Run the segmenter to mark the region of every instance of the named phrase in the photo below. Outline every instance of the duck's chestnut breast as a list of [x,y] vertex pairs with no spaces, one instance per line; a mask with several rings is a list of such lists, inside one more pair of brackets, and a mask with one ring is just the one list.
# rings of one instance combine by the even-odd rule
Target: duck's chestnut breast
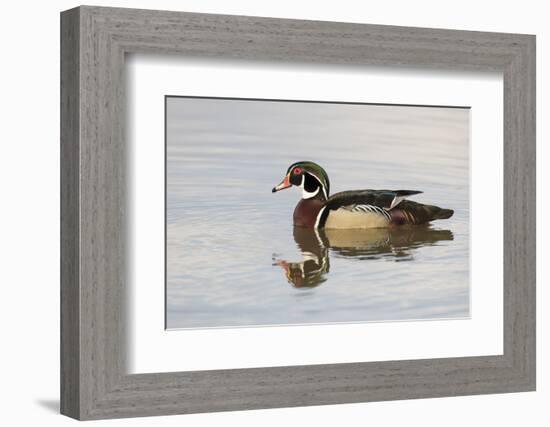
[[296,206],[294,211],[293,218],[294,226],[305,227],[310,228],[314,228],[318,215],[320,211],[324,204],[324,202],[318,199],[301,199],[299,203]]

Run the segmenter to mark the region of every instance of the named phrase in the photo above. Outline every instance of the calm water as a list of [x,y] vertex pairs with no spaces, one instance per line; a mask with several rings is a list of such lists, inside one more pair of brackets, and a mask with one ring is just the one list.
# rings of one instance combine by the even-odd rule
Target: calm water
[[[211,327],[452,318],[469,316],[469,112],[465,109],[203,99],[169,98],[167,104],[167,328]],[[420,190],[425,192],[411,199],[455,210],[454,217],[424,226],[356,231],[310,231],[292,228],[292,213],[301,193],[293,188],[272,195],[271,188],[281,181],[289,164],[299,160],[312,160],[322,165],[330,176],[332,193],[349,189],[380,188]]]

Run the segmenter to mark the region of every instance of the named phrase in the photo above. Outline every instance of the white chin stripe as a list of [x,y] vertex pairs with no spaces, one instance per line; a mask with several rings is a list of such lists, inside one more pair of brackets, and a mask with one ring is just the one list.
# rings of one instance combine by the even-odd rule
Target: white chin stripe
[[[300,188],[302,189],[302,198],[305,199],[309,199],[315,197],[319,192],[320,187],[322,187],[324,193],[324,186],[323,188],[321,184],[314,192],[307,192],[305,189],[304,185],[305,179],[305,175],[302,175],[302,181],[299,187]],[[310,175],[315,177],[317,179],[315,176],[310,174]],[[326,199],[326,195],[325,193],[325,197]]]

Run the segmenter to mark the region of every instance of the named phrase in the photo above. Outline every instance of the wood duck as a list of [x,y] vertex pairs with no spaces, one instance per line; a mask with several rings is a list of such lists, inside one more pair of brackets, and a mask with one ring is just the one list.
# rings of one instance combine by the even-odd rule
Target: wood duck
[[434,220],[450,218],[453,214],[453,210],[406,200],[407,197],[422,193],[421,191],[405,190],[359,190],[345,191],[330,195],[330,184],[328,176],[324,169],[316,163],[309,161],[300,161],[290,165],[282,182],[272,189],[272,193],[294,186],[302,188],[302,198],[296,206],[293,215],[294,226],[319,229],[348,229],[381,228],[403,225],[424,224]]

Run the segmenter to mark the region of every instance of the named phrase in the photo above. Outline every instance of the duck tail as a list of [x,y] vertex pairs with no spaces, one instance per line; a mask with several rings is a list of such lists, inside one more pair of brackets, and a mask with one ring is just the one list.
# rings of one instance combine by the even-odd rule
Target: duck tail
[[451,217],[454,213],[454,210],[450,209],[447,209],[439,208],[439,211],[435,212],[434,215],[433,219],[447,219]]
[[423,204],[408,200],[404,200],[395,208],[406,212],[406,217],[408,217],[408,223],[415,224],[424,224],[434,220],[447,219],[451,217],[455,212],[451,209],[446,209],[436,206]]
[[431,205],[424,205],[420,204],[419,208],[418,217],[421,223],[435,220],[446,219],[450,218],[455,212],[451,209],[446,209]]

